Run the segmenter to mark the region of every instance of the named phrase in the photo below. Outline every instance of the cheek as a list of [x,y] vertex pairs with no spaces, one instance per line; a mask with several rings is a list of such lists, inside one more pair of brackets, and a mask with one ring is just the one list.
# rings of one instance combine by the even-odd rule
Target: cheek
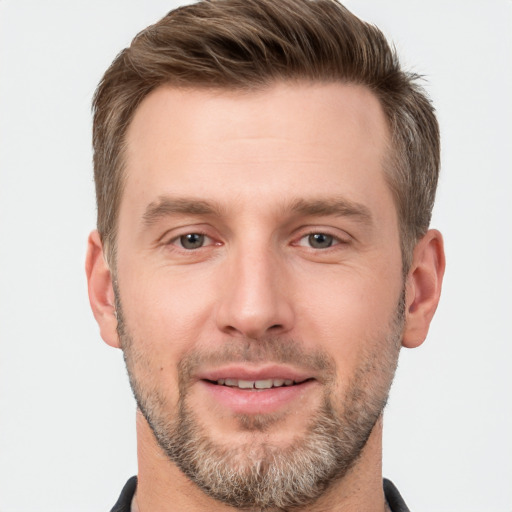
[[379,278],[373,273],[348,272],[334,272],[322,279],[316,278],[314,285],[304,286],[297,294],[298,322],[297,329],[305,343],[319,345],[336,360],[338,371],[342,376],[352,374],[356,368],[361,366],[370,355],[386,349],[384,345],[390,337],[402,290],[400,274]]
[[[208,321],[207,296],[193,279],[183,279],[161,270],[157,273],[146,272],[142,275],[136,276],[134,272],[125,271],[124,276],[130,276],[119,283],[120,293],[126,330],[132,339],[134,348],[144,362],[148,379],[153,380],[157,379],[171,382],[177,381],[177,365],[186,353],[196,346],[201,333]],[[144,371],[141,364],[138,371]]]
[[207,295],[203,293],[205,280],[201,272],[190,272],[185,266],[176,268],[160,263],[155,263],[150,257],[148,261],[134,258],[134,261],[127,261],[120,282],[121,293],[123,298],[123,304],[133,322],[133,327],[143,329],[167,330],[171,329],[175,332],[184,328],[192,328],[198,315],[204,307]]
[[348,410],[360,408],[366,410],[370,407],[380,408],[389,390],[396,367],[399,350],[395,322],[401,289],[395,285],[395,290],[377,294],[374,287],[350,286],[347,282],[337,293],[328,293],[313,298],[312,302],[316,306],[307,313],[312,327],[309,337],[313,344],[322,344],[322,349],[333,358],[336,369],[336,377],[332,390],[332,405],[341,413]]

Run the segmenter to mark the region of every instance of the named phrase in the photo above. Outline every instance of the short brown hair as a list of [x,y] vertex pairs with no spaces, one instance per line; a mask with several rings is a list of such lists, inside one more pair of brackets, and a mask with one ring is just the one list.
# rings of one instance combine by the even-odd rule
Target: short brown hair
[[380,99],[390,130],[392,147],[385,164],[387,180],[394,195],[399,220],[404,270],[408,270],[414,246],[428,229],[437,185],[440,157],[439,130],[432,105],[417,82],[419,77],[401,70],[397,56],[379,29],[362,21],[335,0],[205,0],[172,11],[157,23],[140,32],[128,47],[118,55],[100,82],[93,101],[94,120],[93,129],[94,164],[98,214],[98,229],[111,265],[115,265],[115,243],[118,211],[123,187],[123,153],[127,129],[139,104],[154,89],[164,84],[176,86],[239,89],[260,89],[278,81],[338,82],[360,84],[369,88]]

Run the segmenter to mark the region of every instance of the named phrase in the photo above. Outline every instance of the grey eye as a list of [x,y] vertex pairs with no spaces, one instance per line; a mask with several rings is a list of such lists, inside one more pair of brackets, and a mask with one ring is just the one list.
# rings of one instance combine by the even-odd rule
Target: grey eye
[[313,248],[319,249],[323,249],[331,247],[334,239],[332,235],[321,233],[317,233],[308,235],[308,241],[309,245]]
[[203,246],[205,241],[205,235],[196,233],[192,233],[180,236],[179,240],[182,247],[189,250],[197,249]]

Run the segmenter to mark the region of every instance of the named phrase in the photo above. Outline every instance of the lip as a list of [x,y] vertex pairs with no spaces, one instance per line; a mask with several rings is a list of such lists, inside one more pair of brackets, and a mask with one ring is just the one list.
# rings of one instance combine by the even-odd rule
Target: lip
[[[251,415],[277,412],[300,402],[308,392],[319,383],[311,374],[293,368],[274,365],[256,368],[248,366],[233,365],[202,372],[197,375],[199,387],[207,394],[207,399],[236,414],[246,414]],[[244,389],[215,384],[218,380],[227,378],[251,381],[273,379],[292,380],[297,383],[293,385],[264,389]]]
[[310,373],[289,367],[278,365],[270,365],[262,367],[254,367],[243,365],[230,365],[198,373],[197,380],[217,381],[221,379],[231,378],[241,380],[256,380],[277,379],[292,380],[296,382],[302,382],[309,379],[313,379],[316,377]]

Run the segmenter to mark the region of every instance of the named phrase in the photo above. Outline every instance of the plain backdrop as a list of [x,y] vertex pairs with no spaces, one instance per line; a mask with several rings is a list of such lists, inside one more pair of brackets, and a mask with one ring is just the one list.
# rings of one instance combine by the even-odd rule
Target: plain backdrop
[[[95,87],[110,62],[136,33],[178,4],[161,0],[0,0],[0,512],[89,512],[110,510],[126,479],[136,472],[134,405],[120,353],[103,344],[88,304],[83,267],[87,235],[96,223],[90,140],[91,125],[90,104]],[[512,2],[508,0],[347,0],[346,5],[364,19],[378,25],[395,44],[406,67],[426,76],[426,87],[436,106],[442,130],[442,173],[433,224],[445,234],[448,265],[442,299],[426,343],[421,348],[403,352],[385,419],[384,474],[395,482],[414,512],[512,512],[512,299],[512,171],[510,154],[512,141]]]

